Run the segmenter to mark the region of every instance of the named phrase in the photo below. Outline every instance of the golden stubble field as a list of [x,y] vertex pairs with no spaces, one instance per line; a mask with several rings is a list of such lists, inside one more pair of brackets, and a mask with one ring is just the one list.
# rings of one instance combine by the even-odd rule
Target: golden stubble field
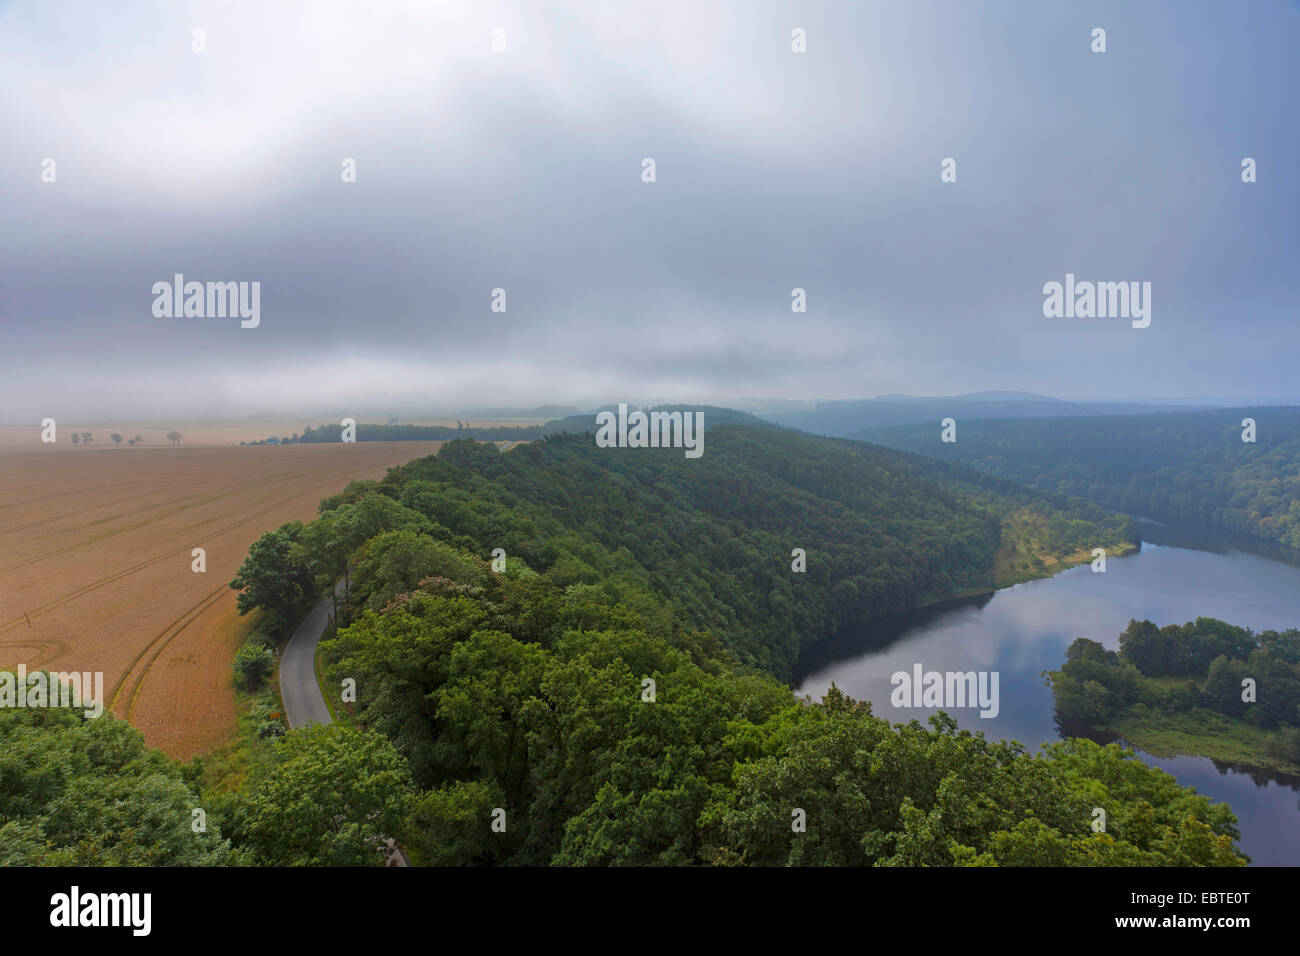
[[[110,709],[140,727],[148,742],[183,760],[221,744],[234,734],[235,716],[229,663],[249,624],[235,613],[235,593],[227,586],[257,536],[290,520],[311,520],[321,498],[339,492],[352,479],[382,477],[388,468],[437,452],[441,442],[339,443],[282,446],[114,446],[103,440],[87,449],[29,441],[0,447],[0,666],[102,672]],[[193,547],[206,549],[206,574],[191,571]]]

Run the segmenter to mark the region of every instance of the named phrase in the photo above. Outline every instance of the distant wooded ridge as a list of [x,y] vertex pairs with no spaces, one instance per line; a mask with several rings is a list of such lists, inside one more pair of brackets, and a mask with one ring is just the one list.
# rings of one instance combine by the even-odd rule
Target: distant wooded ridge
[[[946,399],[888,397],[862,402],[826,403],[817,411],[779,415],[775,423],[743,411],[715,406],[661,405],[653,408],[668,411],[703,411],[706,428],[724,424],[796,429],[846,437],[966,465],[1037,489],[1085,498],[1112,510],[1161,520],[1188,521],[1300,551],[1300,409],[1294,405],[1160,411],[1158,406],[1084,405],[1029,395],[1009,397],[1007,393],[983,393]],[[595,432],[595,411],[529,426],[356,425],[357,441],[449,440],[467,438],[482,441],[533,441],[559,434]],[[288,441],[325,442],[341,440],[342,425],[322,425]],[[948,416],[956,419],[956,442],[941,442],[939,422]],[[909,423],[863,428],[860,423],[886,416],[910,418]],[[1254,441],[1242,441],[1246,418],[1255,422]],[[1099,413],[1097,409],[1143,409],[1139,412]],[[1057,409],[1056,418],[1040,415],[1046,408]]]
[[[1082,417],[1187,413],[1220,407],[1213,403],[1188,404],[1123,402],[1103,403],[1077,402],[1024,392],[990,391],[946,397],[922,397],[886,394],[872,399],[828,401],[752,413],[728,407],[684,404],[628,405],[642,410],[704,411],[706,428],[716,424],[770,424],[832,437],[864,438],[864,431],[893,426],[930,424],[949,416],[964,420]],[[524,441],[561,433],[595,432],[595,415],[601,410],[617,410],[613,402],[582,413],[570,407],[551,405],[528,410],[530,417],[555,416],[540,424],[501,424],[484,427],[457,420],[457,426],[400,424],[392,422],[357,425],[357,441],[447,440],[464,437],[487,441]],[[274,443],[339,441],[343,428],[338,424],[327,424],[307,429],[302,436],[280,437]],[[520,410],[499,409],[477,411],[473,417],[486,418],[525,417]]]
[[[482,441],[531,441],[557,434],[596,432],[596,412],[604,410],[617,411],[617,405],[606,405],[587,414],[571,415],[542,424],[526,425],[502,425],[478,427],[458,422],[458,426],[440,425],[380,424],[357,423],[356,428],[356,441],[431,441],[467,438]],[[679,404],[650,406],[643,410],[703,412],[706,429],[721,424],[744,424],[773,427],[770,423],[748,413],[716,406]],[[342,439],[342,424],[325,424],[318,427],[307,427],[301,435],[278,439],[278,444],[336,442]]]
[[1155,414],[968,421],[957,415],[956,442],[941,442],[939,419],[920,425],[862,430],[851,437],[933,458],[966,464],[984,472],[1049,491],[1085,498],[1112,510],[1165,521],[1188,521],[1300,550],[1300,406],[1258,406]]

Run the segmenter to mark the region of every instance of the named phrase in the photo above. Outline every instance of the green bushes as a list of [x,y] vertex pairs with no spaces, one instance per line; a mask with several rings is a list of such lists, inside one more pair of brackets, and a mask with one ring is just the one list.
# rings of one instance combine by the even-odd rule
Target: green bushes
[[[0,851],[0,865],[154,866],[222,864],[230,860],[230,845],[223,837],[217,820],[197,817],[193,811],[205,809],[181,765],[156,750],[146,748],[139,730],[108,714],[92,720],[75,710],[52,708],[0,708]],[[195,830],[197,819],[203,819],[204,829]]]
[[232,665],[236,678],[246,690],[252,691],[260,687],[272,673],[275,665],[275,658],[271,649],[261,644],[245,643],[236,652]]
[[[1121,652],[1109,652],[1096,642],[1080,638],[1071,644],[1061,670],[1046,675],[1053,690],[1058,717],[1118,733],[1154,754],[1200,753],[1238,765],[1275,768],[1293,774],[1300,764],[1300,665],[1294,663],[1300,653],[1300,630],[1255,632],[1203,617],[1193,622],[1159,628],[1150,621],[1131,621],[1120,638]],[[1224,649],[1245,656],[1245,660],[1221,653],[1205,664],[1210,654]],[[1190,679],[1176,679],[1191,672]]]
[[405,815],[410,797],[410,776],[405,762],[385,737],[332,724],[313,726],[293,732],[272,746],[268,757],[258,765],[238,804],[239,835],[256,860],[279,865],[382,865],[387,853],[381,839],[396,832]]

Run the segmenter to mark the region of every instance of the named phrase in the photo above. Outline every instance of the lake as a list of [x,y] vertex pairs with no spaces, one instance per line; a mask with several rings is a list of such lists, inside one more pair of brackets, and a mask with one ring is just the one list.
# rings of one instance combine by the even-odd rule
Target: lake
[[[1021,742],[1032,749],[1060,737],[1053,715],[1053,697],[1041,674],[1061,667],[1067,646],[1077,637],[1087,637],[1117,651],[1119,635],[1131,619],[1149,619],[1162,626],[1209,616],[1257,630],[1300,627],[1300,567],[1242,550],[1202,550],[1147,541],[1136,554],[1108,559],[1106,573],[1095,573],[1087,565],[975,598],[954,601],[881,620],[821,642],[801,655],[793,680],[796,691],[819,699],[832,682],[851,697],[872,701],[874,713],[893,721],[924,720],[934,709],[892,707],[890,675],[922,665],[926,671],[999,671],[1000,710],[996,716],[982,719],[975,708],[949,710],[963,728]],[[1157,758],[1141,752],[1141,758],[1214,799],[1229,803],[1239,819],[1242,849],[1258,865],[1300,865],[1300,780],[1221,767],[1201,757]],[[1156,527],[1144,527],[1144,535],[1157,540],[1185,540]]]

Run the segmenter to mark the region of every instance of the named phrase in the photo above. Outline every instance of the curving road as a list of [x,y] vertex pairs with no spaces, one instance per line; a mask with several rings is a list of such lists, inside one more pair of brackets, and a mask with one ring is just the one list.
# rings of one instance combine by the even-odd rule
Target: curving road
[[[317,723],[330,724],[332,719],[316,677],[315,658],[317,646],[329,623],[332,602],[329,597],[320,601],[299,624],[286,645],[281,658],[279,682],[285,718],[291,730]],[[386,866],[409,867],[409,860],[392,837],[378,837],[387,847]],[[343,593],[344,580],[340,578],[335,587],[335,594]]]
[[[279,673],[280,689],[286,721],[291,730],[316,723],[327,724],[332,720],[316,678],[315,665],[316,648],[328,625],[332,603],[328,597],[320,601],[300,623],[293,633],[282,654]],[[343,582],[339,581],[334,590],[341,594]]]

